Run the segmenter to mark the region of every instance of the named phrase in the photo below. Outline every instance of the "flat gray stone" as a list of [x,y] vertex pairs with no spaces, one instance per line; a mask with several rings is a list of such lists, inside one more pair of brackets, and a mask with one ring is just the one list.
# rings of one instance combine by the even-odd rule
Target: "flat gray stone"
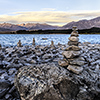
[[69,63],[68,62],[68,61],[63,60],[59,60],[58,63],[59,65],[65,67],[66,65],[67,67]]
[[61,54],[65,57],[68,58],[72,58],[80,55],[81,53],[81,51],[65,51]]
[[69,70],[75,73],[75,74],[79,74],[83,71],[83,67],[81,67],[74,65],[70,65],[66,68]]
[[78,32],[73,32],[72,31],[71,36],[75,36],[78,37],[78,35],[79,37]]
[[84,58],[82,57],[77,57],[79,58],[69,59],[69,63],[73,65],[80,65],[81,66],[85,64],[86,63]]
[[65,51],[73,50],[78,51],[82,49],[77,46],[73,45],[71,46],[70,46],[64,50],[67,50]]
[[78,46],[79,42],[75,41],[76,42],[70,41],[68,41],[68,45],[70,46],[73,45]]

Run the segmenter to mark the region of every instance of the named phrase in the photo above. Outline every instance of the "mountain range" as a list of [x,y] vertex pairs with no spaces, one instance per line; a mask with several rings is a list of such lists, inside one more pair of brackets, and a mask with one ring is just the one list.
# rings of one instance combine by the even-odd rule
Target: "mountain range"
[[63,26],[63,28],[70,29],[72,29],[73,26],[77,26],[78,29],[88,29],[93,27],[97,27],[100,28],[100,17],[95,18],[90,20],[80,20],[76,22],[74,22],[74,21],[67,24]]
[[7,23],[4,23],[0,24],[0,31],[12,31],[25,30],[39,30],[40,29],[44,30],[51,29],[49,30],[54,29],[58,29],[59,27],[58,26],[54,26],[46,24],[33,23],[21,24],[15,24],[17,25],[13,24]]
[[74,21],[67,24],[63,26],[62,27],[49,25],[44,23],[45,24],[33,23],[19,24],[14,25],[16,24],[4,23],[0,24],[0,31],[11,31],[26,30],[39,30],[40,29],[44,30],[51,29],[49,30],[56,29],[72,29],[73,26],[77,26],[78,29],[88,29],[93,27],[97,27],[100,28],[100,17],[95,18],[90,20],[80,20],[76,22],[74,22]]

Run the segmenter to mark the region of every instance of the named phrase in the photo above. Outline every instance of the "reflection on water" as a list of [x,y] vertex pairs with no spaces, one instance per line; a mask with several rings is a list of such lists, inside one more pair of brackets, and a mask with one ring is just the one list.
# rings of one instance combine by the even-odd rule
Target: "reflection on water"
[[[59,44],[57,43],[66,44],[68,41],[68,36],[69,38],[70,34],[60,34],[62,35],[58,34],[43,34],[45,35],[37,34],[32,34],[34,35],[30,34],[0,34],[0,44],[3,46],[16,46],[17,43],[20,39],[23,45],[32,45],[32,41],[34,37],[35,38],[36,44],[39,45],[49,45],[53,39],[54,43],[55,44]],[[80,42],[84,42],[99,43],[100,45],[100,35],[81,35],[79,36]],[[47,40],[43,40],[42,38],[47,38]]]

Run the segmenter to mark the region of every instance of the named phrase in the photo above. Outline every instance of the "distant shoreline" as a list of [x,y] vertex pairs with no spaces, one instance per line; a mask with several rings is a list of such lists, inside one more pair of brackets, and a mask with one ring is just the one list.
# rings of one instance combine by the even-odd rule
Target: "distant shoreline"
[[[30,31],[24,30],[12,31],[8,32],[10,31],[4,32],[0,32],[0,34],[70,34],[72,31],[72,29],[61,29],[57,30],[59,29],[48,30],[44,30],[40,29],[41,30],[32,30]],[[82,29],[80,30],[81,29],[78,30],[79,34],[100,34],[100,28],[92,27],[94,28],[86,29]]]

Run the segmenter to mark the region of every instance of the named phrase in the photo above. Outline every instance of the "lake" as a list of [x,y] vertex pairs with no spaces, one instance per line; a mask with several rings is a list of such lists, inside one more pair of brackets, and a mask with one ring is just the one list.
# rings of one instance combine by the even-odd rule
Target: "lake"
[[[18,41],[21,40],[23,46],[24,45],[32,45],[32,41],[34,37],[35,38],[36,44],[37,45],[49,45],[53,39],[54,43],[55,44],[59,44],[57,43],[66,44],[68,41],[68,37],[70,37],[70,34],[0,34],[0,44],[3,46],[16,46]],[[94,44],[95,43],[99,43],[100,45],[100,35],[86,35],[80,34],[82,35],[79,35],[80,42],[90,42]],[[42,38],[47,38],[47,40],[43,40]]]

